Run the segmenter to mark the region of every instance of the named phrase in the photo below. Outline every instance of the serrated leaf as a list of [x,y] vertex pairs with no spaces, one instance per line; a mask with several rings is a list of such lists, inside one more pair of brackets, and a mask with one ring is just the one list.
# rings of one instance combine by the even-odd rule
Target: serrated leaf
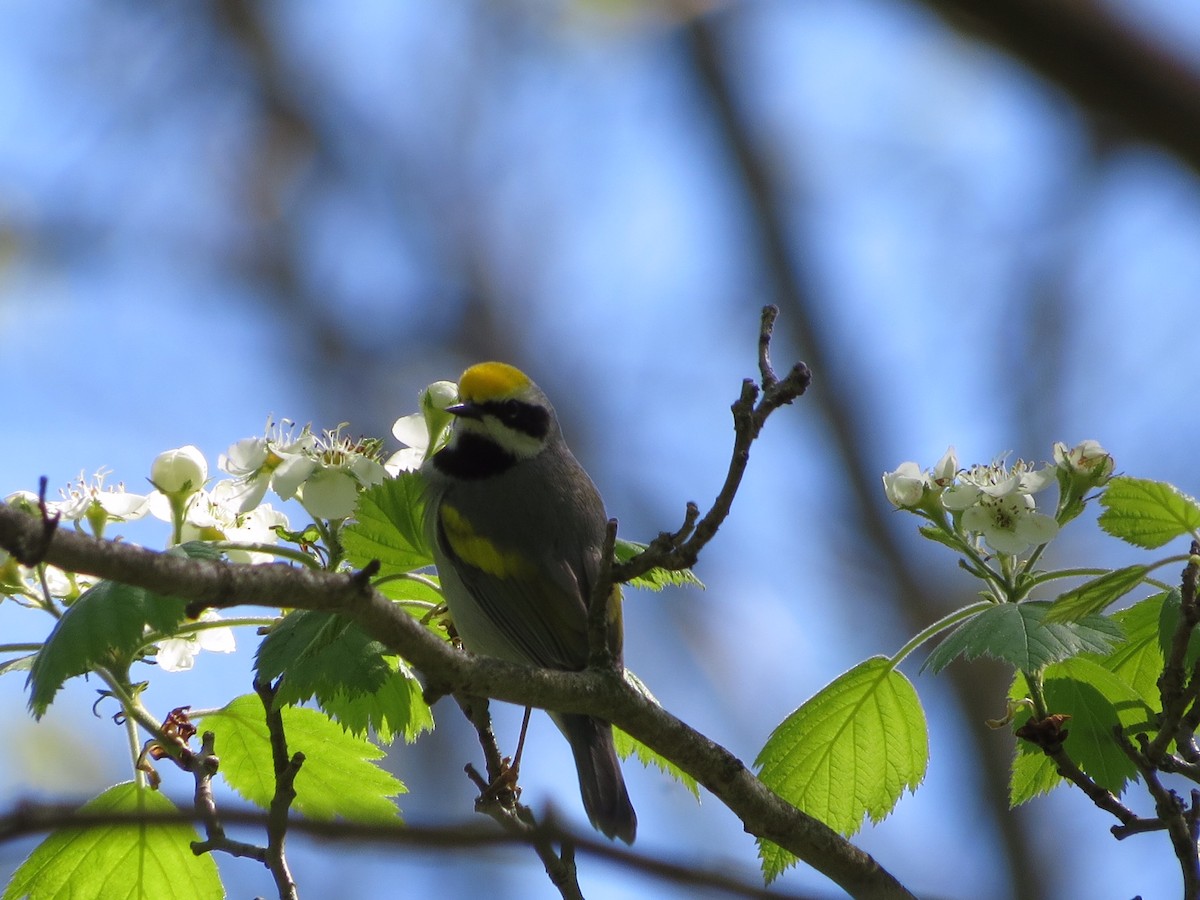
[[393,657],[388,660],[394,668],[379,688],[372,692],[351,695],[343,691],[321,700],[322,708],[355,736],[365,737],[371,728],[382,743],[391,743],[396,736],[401,736],[410,744],[423,732],[432,730],[434,726],[433,714],[424,699],[422,687],[408,668]]
[[[672,570],[655,568],[629,581],[630,586],[658,592],[667,587],[683,587],[694,586],[703,589],[704,585],[690,569]],[[614,557],[618,563],[626,562],[646,549],[648,545],[636,542],[617,539],[614,549]]]
[[[924,714],[912,684],[883,657],[872,657],[837,678],[789,716],[773,732],[755,761],[764,784],[790,803],[821,820],[848,838],[860,829],[865,815],[877,823],[890,813],[906,789],[913,792],[924,778],[928,760],[928,738]],[[763,872],[769,881],[783,870],[775,866]],[[760,847],[765,866],[769,848]]]
[[1009,796],[1010,808],[1014,808],[1038,796],[1048,793],[1060,784],[1063,779],[1058,774],[1052,760],[1034,746],[1024,741],[1017,741],[1010,777]]
[[30,670],[37,655],[36,653],[31,653],[26,655],[12,658],[4,661],[0,664],[0,676],[9,672]]
[[[1043,688],[1047,707],[1052,714],[1064,714],[1072,717],[1064,724],[1069,732],[1063,747],[1079,767],[1101,786],[1119,795],[1128,781],[1136,775],[1136,768],[1114,740],[1113,731],[1118,724],[1127,729],[1146,727],[1152,712],[1133,687],[1092,659],[1073,658],[1050,665],[1043,673]],[[1015,806],[1051,789],[1062,781],[1052,761],[1028,741],[1018,741],[1009,801]],[[1019,672],[1009,695],[1016,697],[1026,696],[1029,690]]]
[[670,760],[614,726],[613,728],[614,744],[618,754],[623,760],[633,756],[647,768],[655,768],[681,784],[699,800],[699,788],[695,779]]
[[768,839],[760,838],[757,841],[760,864],[763,872],[764,882],[768,885],[784,872],[798,861],[796,856]]
[[172,633],[185,618],[186,600],[162,596],[140,588],[109,581],[102,581],[85,591],[57,622],[32,665],[28,680],[31,710],[38,719],[44,714],[59,689],[67,679],[87,672],[97,665],[125,668],[141,646],[147,628],[166,634]]
[[964,622],[942,641],[928,657],[923,667],[938,672],[960,655],[968,661],[985,655],[1011,663],[1020,670],[1035,671],[1049,664],[1085,652],[1108,653],[1122,637],[1121,629],[1110,619],[1092,614],[1077,622],[1045,623],[1043,619],[1052,605],[1045,601],[1029,601],[1020,603],[1001,603],[986,609]]
[[[622,759],[634,754],[645,767],[654,766],[687,788],[699,800],[699,792],[697,782],[674,763],[614,726],[613,731],[615,748]],[[645,683],[632,671],[625,669],[624,674],[625,681],[649,701],[658,706],[662,706]]]
[[342,693],[353,696],[378,690],[395,668],[387,660],[387,651],[383,644],[369,637],[357,624],[337,614],[317,611],[299,610],[290,613],[272,629],[256,651],[255,669],[262,678],[272,681],[282,675],[276,698],[277,704],[298,703],[315,696],[321,701]]
[[381,563],[381,574],[386,575],[413,571],[431,565],[433,560],[424,532],[424,480],[417,472],[404,472],[360,493],[354,521],[343,530],[341,537],[347,560],[361,569],[374,559]]
[[[306,759],[295,780],[296,799],[292,808],[310,818],[327,820],[339,817],[362,822],[396,822],[400,813],[392,798],[406,791],[404,784],[372,762],[386,755],[380,748],[364,739],[353,736],[319,711],[295,707],[284,707],[281,712],[289,753],[302,752]],[[215,733],[215,749],[221,761],[220,773],[241,797],[266,809],[276,789],[269,736],[260,697],[246,694],[202,718],[203,728]]]
[[1196,500],[1167,483],[1121,476],[1111,480],[1099,500],[1105,510],[1098,519],[1099,525],[1108,533],[1137,546],[1149,549],[1157,548],[1182,535],[1195,534],[1200,527],[1200,507]]
[[1142,565],[1132,565],[1124,568],[1113,570],[1063,593],[1054,601],[1044,620],[1046,623],[1076,621],[1101,611],[1139,585],[1150,571],[1149,567]]
[[[174,825],[152,824],[112,824],[85,828],[64,828],[51,833],[18,868],[4,892],[4,900],[58,900],[87,897],[91,900],[147,900],[178,896],[185,885],[187,897],[202,900],[219,900],[225,895],[212,855],[195,856],[190,849],[191,842],[201,839],[193,828],[185,824]],[[167,813],[177,808],[159,792],[138,788],[133,782],[114,785],[80,809],[90,813]]]
[[1161,700],[1157,683],[1163,667],[1164,657],[1160,643],[1160,626],[1165,602],[1171,592],[1178,598],[1178,591],[1156,594],[1113,614],[1112,618],[1122,627],[1127,638],[1107,655],[1088,656],[1125,682],[1155,712],[1160,711]]

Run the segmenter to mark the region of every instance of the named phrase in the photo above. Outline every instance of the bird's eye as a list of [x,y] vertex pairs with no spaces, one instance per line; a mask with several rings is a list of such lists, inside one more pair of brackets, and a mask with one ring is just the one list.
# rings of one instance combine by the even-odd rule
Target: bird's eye
[[517,421],[521,414],[521,404],[516,399],[509,399],[503,404],[501,417],[508,423],[513,423]]

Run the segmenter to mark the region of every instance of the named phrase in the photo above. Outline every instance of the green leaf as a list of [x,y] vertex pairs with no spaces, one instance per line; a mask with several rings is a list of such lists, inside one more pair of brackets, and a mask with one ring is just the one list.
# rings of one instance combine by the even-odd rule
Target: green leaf
[[986,609],[964,622],[942,641],[928,657],[923,667],[937,673],[961,654],[966,661],[986,655],[1009,662],[1021,670],[1035,671],[1049,664],[1085,652],[1108,653],[1122,636],[1121,628],[1110,619],[1093,615],[1076,622],[1047,623],[1043,621],[1052,604],[1045,601],[1029,601],[1020,603],[1001,603]]
[[[699,800],[698,782],[674,763],[619,729],[613,727],[614,743],[619,756],[624,759],[634,754],[642,764],[648,768],[653,766],[685,786]],[[662,705],[640,678],[627,668],[624,672],[625,681],[649,701],[658,706]]]
[[1100,612],[1141,583],[1149,572],[1149,567],[1142,565],[1133,565],[1111,571],[1061,594],[1053,603],[1044,620],[1046,623],[1076,621],[1093,614]]
[[[193,855],[190,844],[201,839],[190,825],[134,824],[113,824],[82,828],[62,828],[50,834],[19,867],[4,892],[4,900],[58,900],[87,897],[91,900],[155,900],[182,895],[200,900],[219,900],[225,895],[212,854]],[[80,811],[97,814],[116,813],[167,813],[175,811],[175,806],[159,792],[139,788],[131,782],[115,785],[83,806]]]
[[[1178,589],[1171,589],[1164,598],[1160,612],[1159,629],[1159,644],[1164,662],[1170,655],[1170,650],[1179,621],[1181,609],[1181,596]],[[1190,671],[1200,656],[1200,630],[1193,630],[1189,637],[1188,649],[1184,661],[1184,669]]]
[[918,527],[918,532],[927,539],[943,544],[958,553],[962,553],[964,549],[962,539],[955,533],[934,525],[923,525]]
[[31,669],[33,662],[36,659],[37,653],[32,653],[16,657],[0,662],[0,675],[15,671],[27,671]]
[[356,520],[344,529],[341,536],[347,560],[360,569],[373,560],[379,560],[382,575],[414,571],[434,563],[424,532],[424,480],[417,472],[403,472],[398,477],[386,479],[380,484],[365,490],[360,494],[355,515]]
[[434,584],[412,577],[405,577],[401,575],[378,579],[373,586],[385,596],[395,601],[414,601],[432,606],[440,605],[443,601],[442,595],[436,586],[438,579],[435,575],[421,574],[420,579],[427,579]]
[[354,735],[364,737],[371,728],[382,743],[391,743],[398,734],[411,744],[423,731],[431,731],[434,726],[433,714],[424,699],[422,687],[410,670],[395,657],[391,657],[388,662],[394,667],[379,688],[369,693],[350,694],[344,691],[320,700],[323,709]]
[[59,689],[67,679],[87,672],[98,665],[122,669],[128,666],[143,643],[146,627],[169,635],[184,619],[188,601],[159,595],[140,588],[109,581],[102,581],[83,593],[58,621],[33,663],[28,680],[30,688],[30,708],[38,719],[44,714]]
[[1137,546],[1149,549],[1157,548],[1180,536],[1187,534],[1195,535],[1200,527],[1200,507],[1196,500],[1167,483],[1121,476],[1111,479],[1099,501],[1106,511],[1098,518],[1099,525],[1108,533]]
[[314,696],[323,701],[342,693],[353,696],[378,690],[395,668],[387,659],[387,651],[383,644],[371,638],[356,624],[338,614],[316,611],[298,610],[290,613],[270,631],[257,650],[255,667],[260,677],[271,681],[283,675],[275,701],[280,705],[302,702]]
[[[1055,765],[1046,755],[1027,741],[1017,741],[1010,779],[1009,798],[1010,808],[1014,808],[1038,796],[1048,793],[1060,784],[1063,779],[1057,773]],[[1019,683],[1023,688],[1025,684],[1022,679]]]
[[1151,596],[1126,609],[1115,612],[1112,617],[1124,630],[1127,638],[1107,655],[1087,656],[1107,669],[1131,687],[1137,695],[1155,712],[1160,711],[1161,701],[1157,683],[1164,664],[1164,656],[1160,643],[1160,625],[1169,595],[1174,594],[1178,603],[1178,591],[1170,591]]
[[[630,586],[658,592],[665,587],[683,587],[694,586],[703,589],[704,585],[690,569],[672,570],[654,568],[628,582]],[[618,538],[614,550],[614,557],[618,563],[625,563],[646,549],[648,545]]]
[[[338,817],[365,822],[392,822],[398,820],[399,811],[391,798],[407,790],[402,782],[373,763],[386,754],[367,740],[352,736],[319,711],[285,706],[281,711],[289,753],[302,752],[306,758],[295,780],[296,799],[292,808],[311,818],[326,820]],[[267,809],[275,789],[272,756],[262,702],[257,695],[244,695],[202,719],[203,729],[215,732],[215,749],[221,760],[220,772],[235,791],[249,802]]]
[[[906,789],[914,791],[924,777],[928,761],[928,738],[924,714],[912,684],[883,657],[872,657],[837,678],[789,716],[775,729],[755,761],[763,783],[786,800],[848,837],[856,833],[866,815],[878,823],[890,813]],[[759,841],[766,880],[770,883],[791,861],[782,866],[779,854]]]
[[[1072,717],[1064,724],[1069,732],[1063,747],[1077,765],[1100,785],[1119,795],[1128,781],[1136,775],[1136,768],[1116,743],[1113,732],[1117,725],[1130,729],[1145,728],[1152,712],[1135,689],[1110,671],[1091,659],[1073,658],[1050,665],[1043,674],[1043,686],[1047,707],[1052,714],[1064,714]],[[1026,741],[1019,741],[1010,790],[1010,802],[1015,806],[1061,783],[1053,762],[1039,749]],[[1019,672],[1010,695],[1017,697],[1028,696],[1028,687]]]
[[647,768],[654,767],[682,785],[696,797],[698,802],[700,798],[698,785],[695,779],[674,763],[636,739],[614,726],[613,730],[614,742],[618,754],[623,760],[633,756]]

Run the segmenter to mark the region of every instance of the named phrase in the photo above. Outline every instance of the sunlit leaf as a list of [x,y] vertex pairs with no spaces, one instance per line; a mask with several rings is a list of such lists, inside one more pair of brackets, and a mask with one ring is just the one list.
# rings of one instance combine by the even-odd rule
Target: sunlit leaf
[[379,560],[382,575],[410,572],[432,564],[433,560],[424,532],[424,480],[417,472],[403,472],[397,477],[385,479],[382,483],[366,489],[360,494],[354,521],[343,530],[341,537],[346,556],[352,565],[361,568],[373,560]]
[[[220,900],[225,894],[212,855],[194,855],[189,845],[201,838],[188,824],[110,824],[81,828],[62,828],[50,834],[17,869],[3,894],[4,900],[68,900],[75,897],[91,900],[154,900],[185,895],[198,900]],[[96,814],[117,813],[171,813],[177,808],[163,794],[129,783],[117,784],[83,806],[80,811]]]
[[1167,483],[1121,476],[1111,480],[1098,501],[1106,508],[1097,522],[1108,533],[1137,546],[1149,549],[1157,548],[1185,534],[1196,534],[1200,526],[1200,507],[1196,500]]
[[[660,591],[665,587],[686,587],[691,586],[704,588],[703,584],[690,569],[672,570],[654,568],[628,582],[630,586],[656,591]],[[617,539],[614,550],[614,557],[618,563],[626,562],[645,550],[648,545],[640,543]]]
[[[343,818],[368,822],[394,822],[400,814],[392,798],[406,791],[403,783],[374,763],[386,754],[370,741],[351,735],[321,712],[297,707],[284,707],[281,712],[289,753],[303,752],[305,760],[295,780],[296,799],[293,807],[302,814],[317,819]],[[244,695],[202,719],[202,730],[214,731],[216,751],[221,760],[220,773],[240,796],[261,807],[267,808],[276,789],[269,735],[261,700],[256,695]]]
[[[755,762],[763,782],[784,799],[848,837],[858,831],[865,816],[877,823],[889,814],[905,790],[915,790],[925,776],[929,750],[925,718],[913,685],[884,658],[874,656],[840,676],[785,719],[771,735]],[[791,855],[760,840],[760,854],[768,882],[793,861]]]

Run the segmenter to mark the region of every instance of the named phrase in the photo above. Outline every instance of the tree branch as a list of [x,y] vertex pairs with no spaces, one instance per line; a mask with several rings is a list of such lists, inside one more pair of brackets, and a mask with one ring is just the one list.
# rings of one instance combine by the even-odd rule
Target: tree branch
[[30,547],[37,547],[46,561],[70,571],[89,574],[188,599],[194,609],[251,605],[339,612],[356,621],[367,633],[404,658],[434,682],[459,692],[560,711],[589,714],[608,721],[680,766],[736,814],[750,834],[770,840],[829,877],[856,898],[911,898],[911,894],[873,859],[819,821],[790,805],[764,786],[737,757],[630,688],[617,673],[609,671],[562,672],[473,657],[454,649],[361,579],[280,564],[242,565],[168,555],[123,543],[98,540],[84,534],[59,530],[46,543],[41,518],[0,502],[0,545],[22,563],[29,558]]
[[762,312],[758,345],[761,386],[750,379],[744,379],[739,397],[731,406],[735,432],[734,444],[725,481],[708,512],[697,523],[698,509],[694,503],[688,503],[683,526],[675,533],[661,532],[643,552],[624,563],[612,566],[612,579],[618,583],[624,583],[655,568],[679,570],[693,566],[703,548],[715,535],[729,513],[749,460],[750,447],[761,431],[771,413],[802,395],[811,383],[811,373],[804,363],[797,363],[782,380],[777,378],[769,363],[769,346],[778,309],[768,305]]
[[290,808],[296,797],[294,782],[305,760],[304,754],[299,752],[289,757],[281,710],[275,706],[276,689],[269,682],[255,678],[254,688],[263,703],[272,756],[275,785],[275,790],[271,800],[266,830],[268,839],[264,862],[271,873],[281,900],[298,900],[297,888],[286,859],[285,850]]
[[1062,89],[1089,111],[1105,116],[1132,137],[1154,143],[1175,154],[1194,170],[1200,171],[1200,74],[1150,39],[1140,35],[1131,22],[1124,21],[1110,5],[1090,0],[921,0],[953,25],[1001,48]]
[[[753,882],[749,875],[742,879],[724,869],[710,868],[710,861],[687,864],[673,863],[586,835],[574,834],[553,821],[538,826],[536,834],[524,836],[474,825],[424,826],[402,823],[359,823],[340,819],[335,821],[294,818],[287,821],[291,834],[304,834],[325,842],[350,841],[357,847],[367,842],[393,847],[407,847],[454,852],[475,848],[523,846],[534,839],[570,843],[584,853],[670,883],[720,890],[735,896],[767,900],[812,900],[811,896],[770,891]],[[25,802],[0,815],[0,842],[59,829],[72,829],[129,824],[161,826],[204,822],[201,812],[181,809],[174,812],[122,811],[83,811],[69,805]],[[265,828],[270,813],[246,808],[223,811],[222,816],[229,824]]]

